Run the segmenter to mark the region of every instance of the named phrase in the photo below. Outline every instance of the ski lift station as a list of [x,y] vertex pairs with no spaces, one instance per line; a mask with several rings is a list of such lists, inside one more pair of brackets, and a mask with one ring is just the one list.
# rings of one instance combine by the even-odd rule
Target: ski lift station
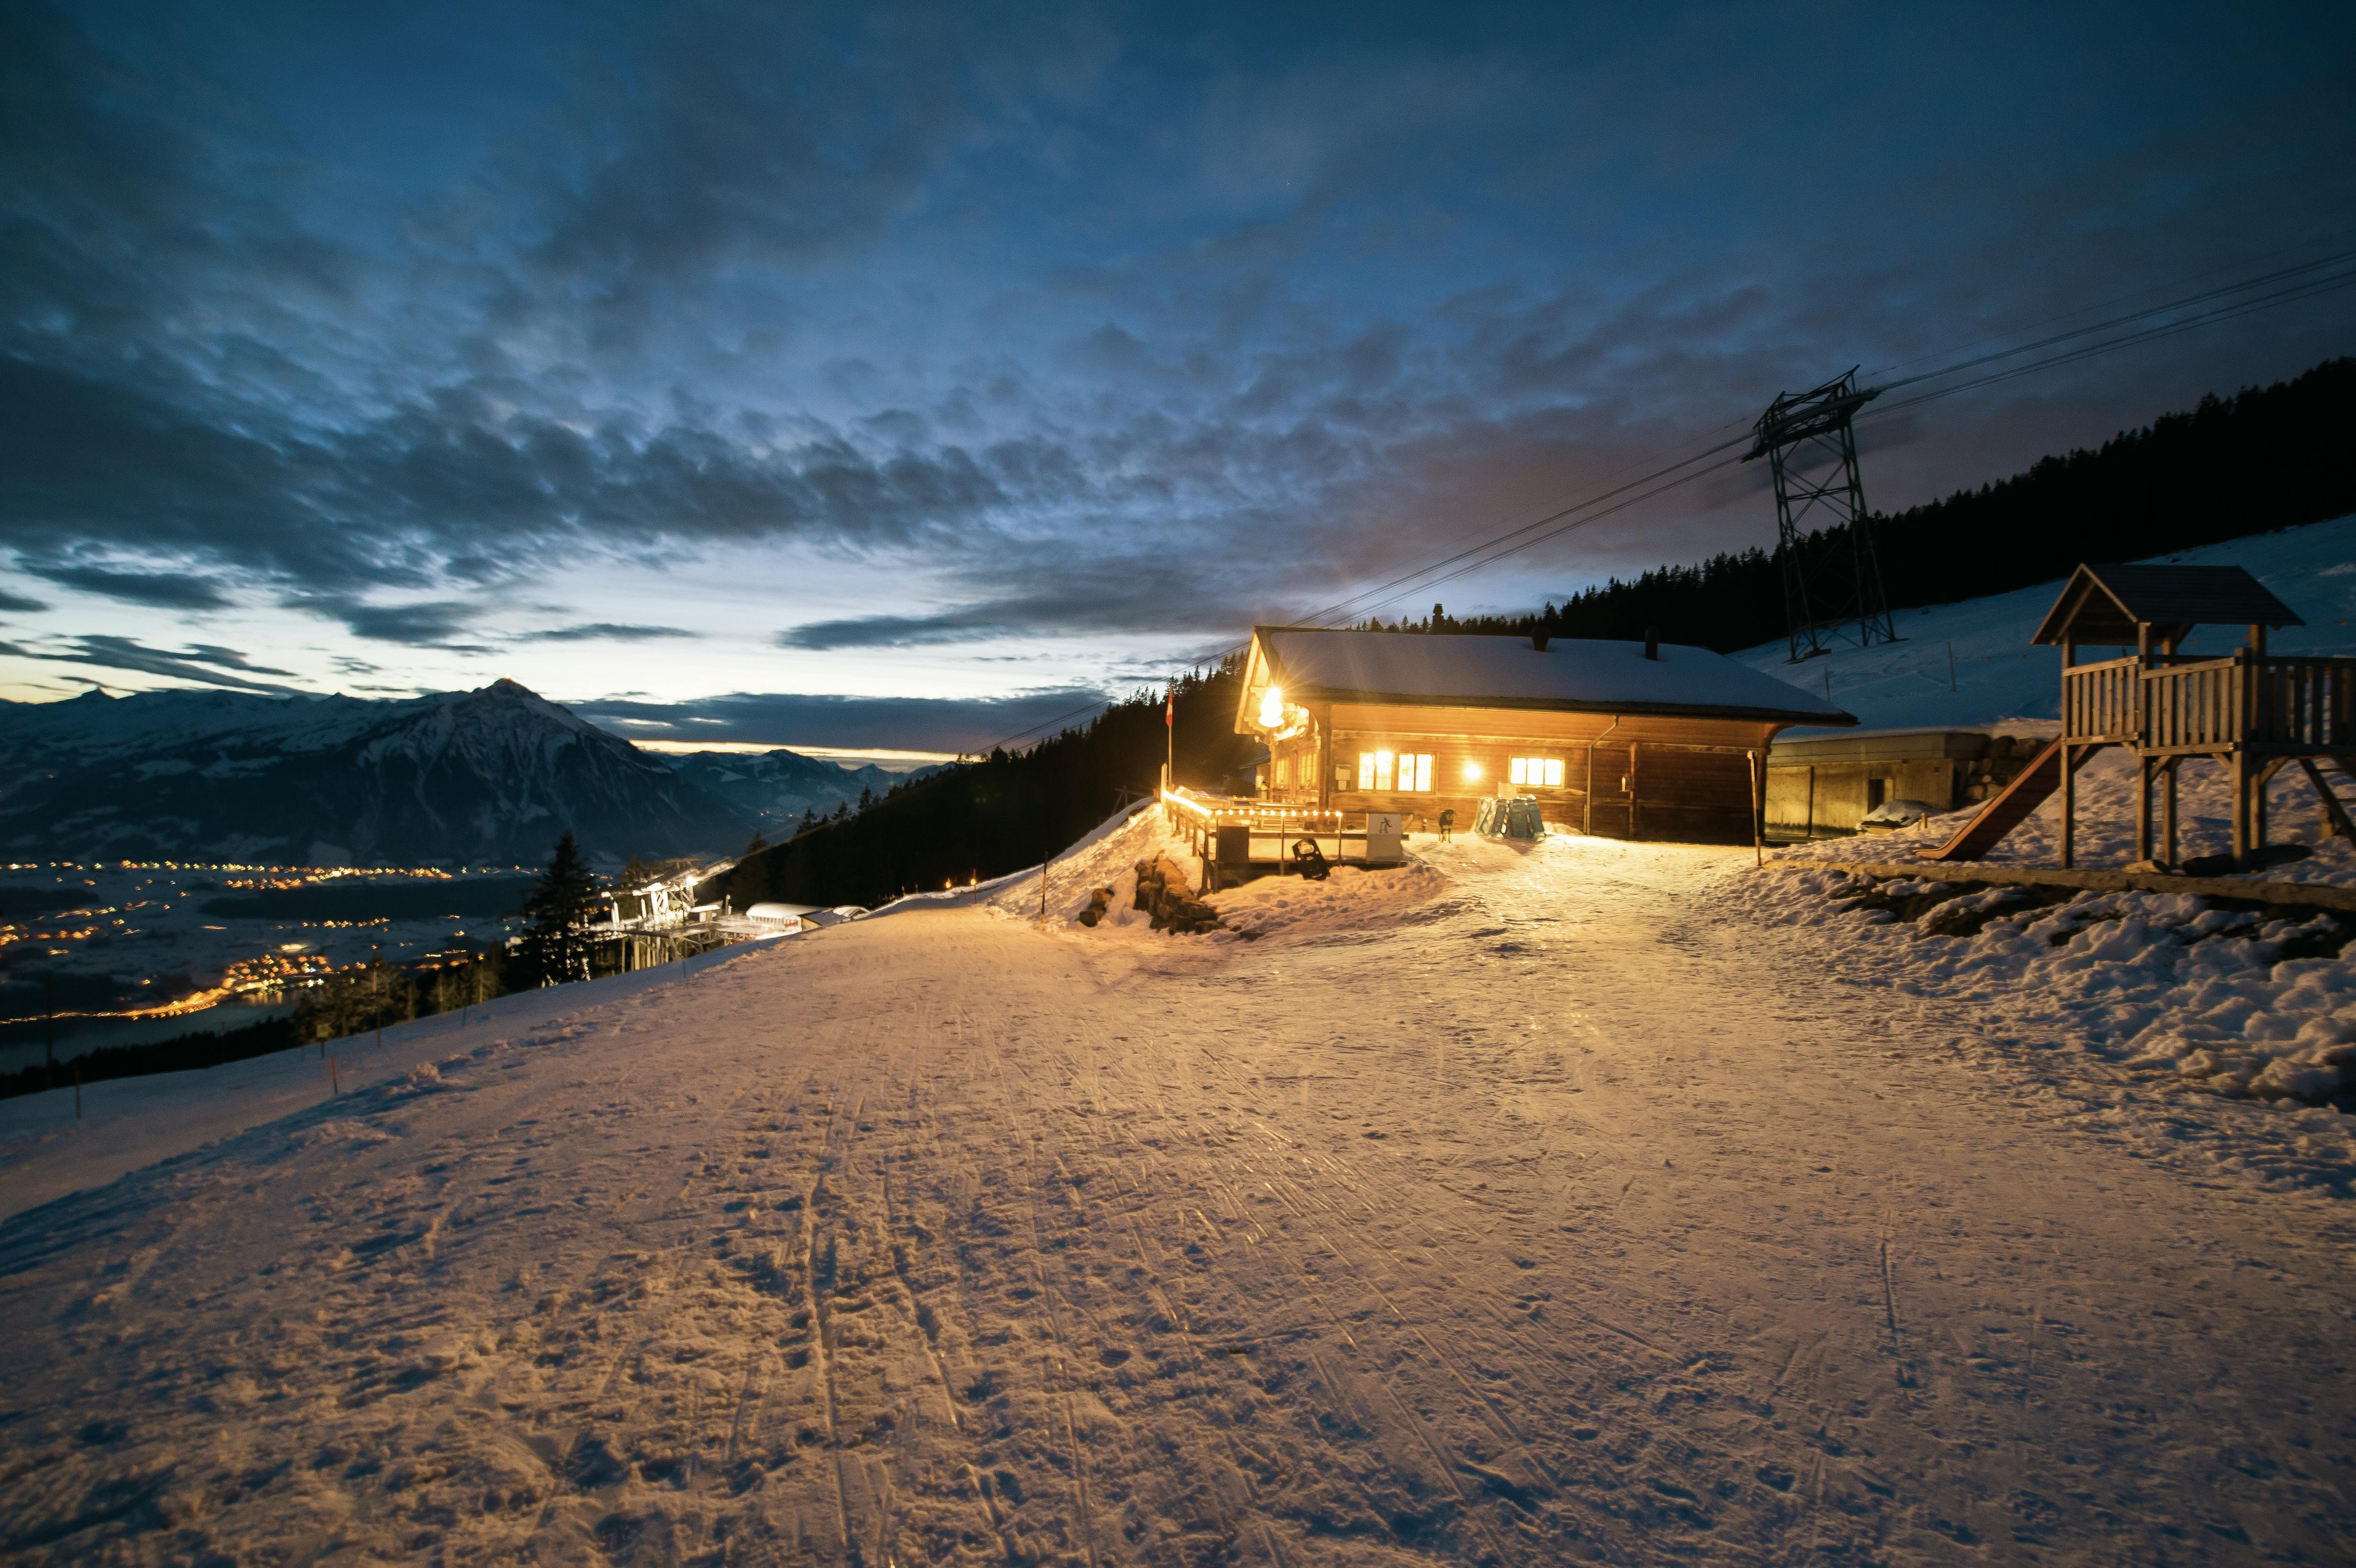
[[1483,801],[1528,800],[1547,827],[1614,838],[1750,844],[1760,831],[1766,753],[1777,732],[1790,726],[1849,727],[1858,720],[1825,699],[1705,648],[1646,642],[1261,627],[1253,635],[1235,729],[1265,741],[1270,755],[1257,789],[1259,802],[1301,813],[1391,815],[1432,825],[1448,810],[1460,828],[1529,818],[1531,812],[1481,811]]

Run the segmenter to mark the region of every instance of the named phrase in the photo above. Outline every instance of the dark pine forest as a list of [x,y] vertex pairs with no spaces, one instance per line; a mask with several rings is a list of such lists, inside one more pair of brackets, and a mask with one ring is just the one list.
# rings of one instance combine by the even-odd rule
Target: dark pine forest
[[[2014,476],[1873,519],[1874,538],[1893,610],[1979,598],[2062,578],[2082,561],[2130,560],[2356,513],[2356,467],[2345,456],[2356,416],[2356,359],[2339,357],[2288,381],[2215,398],[2089,449],[2045,458]],[[1086,834],[1121,802],[1156,788],[1164,754],[1163,693],[1142,690],[1025,752],[1001,751],[896,790],[857,814],[819,825],[742,860],[726,890],[739,908],[762,898],[818,904],[876,904],[905,891],[998,876],[1035,863]],[[1439,606],[1425,619],[1360,624],[1417,635],[1518,635],[1634,640],[1655,627],[1665,640],[1731,652],[1783,636],[1781,567],[1772,552],[1755,549],[1608,581],[1520,615],[1452,618]],[[1178,782],[1215,788],[1251,766],[1255,748],[1232,731],[1238,672],[1231,663],[1182,677],[1176,687],[1175,763]],[[1846,549],[1845,528],[1811,535],[1804,549]]]

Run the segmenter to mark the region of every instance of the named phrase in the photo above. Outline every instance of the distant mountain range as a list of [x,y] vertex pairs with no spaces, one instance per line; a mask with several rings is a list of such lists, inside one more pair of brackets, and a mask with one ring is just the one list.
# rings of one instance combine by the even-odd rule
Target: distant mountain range
[[922,777],[940,770],[935,765],[899,775],[872,765],[853,769],[781,749],[759,754],[699,752],[670,755],[663,759],[699,788],[747,814],[772,841],[792,834],[806,811],[825,816],[845,802],[854,806],[862,789],[880,798],[897,783]]
[[881,769],[849,770],[780,750],[755,758],[705,752],[667,758],[644,752],[508,679],[477,690],[392,701],[166,690],[114,699],[95,691],[57,704],[0,702],[0,857],[21,859],[174,859],[270,864],[536,865],[568,827],[598,859],[734,852],[758,828],[767,831],[893,782]]

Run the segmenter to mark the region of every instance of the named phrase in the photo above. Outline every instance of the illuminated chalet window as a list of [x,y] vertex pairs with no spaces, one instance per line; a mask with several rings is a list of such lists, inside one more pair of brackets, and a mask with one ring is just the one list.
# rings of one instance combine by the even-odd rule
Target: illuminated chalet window
[[1431,788],[1433,757],[1430,754],[1396,753],[1387,751],[1363,752],[1358,754],[1357,788],[1362,791],[1392,792],[1429,792]]
[[1537,787],[1562,788],[1565,781],[1565,763],[1562,758],[1531,757],[1515,757],[1510,760],[1508,777],[1511,784]]

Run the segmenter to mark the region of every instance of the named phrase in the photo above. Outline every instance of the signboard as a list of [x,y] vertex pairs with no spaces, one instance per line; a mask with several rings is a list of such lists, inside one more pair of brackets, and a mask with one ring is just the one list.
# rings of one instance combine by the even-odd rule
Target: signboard
[[1401,842],[1403,819],[1402,814],[1392,812],[1369,812],[1368,816],[1366,858],[1371,862],[1397,861],[1404,858]]

